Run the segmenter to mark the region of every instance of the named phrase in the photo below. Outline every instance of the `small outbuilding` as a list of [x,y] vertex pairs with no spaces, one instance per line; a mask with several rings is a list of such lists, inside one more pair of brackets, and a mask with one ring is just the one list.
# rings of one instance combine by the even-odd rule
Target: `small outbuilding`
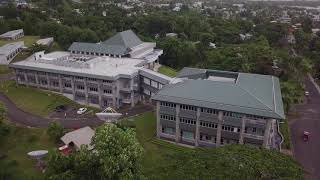
[[41,45],[48,46],[48,47],[52,45],[54,41],[53,37],[48,37],[50,38],[39,39],[36,43],[36,44]]
[[1,40],[2,39],[11,40],[16,40],[23,37],[24,36],[24,32],[23,29],[16,29],[18,30],[9,31],[5,33],[0,35]]
[[66,145],[71,145],[71,144],[78,150],[80,149],[81,145],[87,145],[89,150],[93,150],[93,146],[91,144],[92,139],[95,133],[95,131],[88,126],[85,127],[81,128],[70,132],[65,134],[61,139]]

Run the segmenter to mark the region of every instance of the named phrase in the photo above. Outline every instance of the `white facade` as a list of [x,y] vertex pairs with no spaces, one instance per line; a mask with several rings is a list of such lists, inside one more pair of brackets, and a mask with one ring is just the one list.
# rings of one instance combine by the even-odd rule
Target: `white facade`
[[19,42],[11,43],[5,45],[1,47],[0,48],[0,64],[9,64],[20,51],[21,53],[21,51],[24,46],[24,42],[22,41]]
[[5,33],[0,35],[0,38],[3,39],[12,40],[16,40],[24,36],[24,32],[23,29],[19,29],[17,30],[9,31]]

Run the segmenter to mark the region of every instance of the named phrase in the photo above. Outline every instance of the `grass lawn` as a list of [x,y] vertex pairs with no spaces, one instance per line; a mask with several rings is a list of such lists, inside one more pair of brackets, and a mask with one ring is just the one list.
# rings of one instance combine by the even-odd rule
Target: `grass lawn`
[[15,40],[0,40],[0,46],[2,46],[9,43],[13,42],[24,41],[25,46],[29,47],[33,45],[31,44],[33,44],[38,40],[41,38],[38,36],[23,36],[25,37]]
[[168,177],[172,177],[168,172],[173,170],[166,169],[168,161],[168,157],[172,157],[177,153],[181,153],[191,151],[193,151],[193,149],[175,145],[161,140],[159,140],[155,137],[156,135],[156,118],[154,112],[148,112],[129,120],[127,119],[121,122],[122,125],[131,127],[135,127],[138,139],[144,148],[145,152],[142,164],[142,172],[144,176],[148,179],[168,179]]
[[39,129],[19,127],[11,124],[10,125],[12,127],[10,134],[2,140],[0,149],[0,153],[6,155],[6,157],[0,161],[1,173],[6,172],[11,172],[12,177],[8,178],[13,180],[26,179],[43,179],[43,175],[40,171],[35,168],[36,161],[27,156],[28,152],[36,150],[48,150],[57,147],[49,138],[46,133],[46,129]]
[[30,113],[45,117],[52,112],[53,112],[56,106],[64,104],[64,105],[68,105],[76,107],[80,107],[81,106],[77,104],[71,100],[62,96],[49,92],[34,88],[22,86],[16,86],[16,83],[13,81],[6,81],[0,85],[0,91],[7,95],[18,107]]
[[8,67],[7,65],[0,65],[0,75],[3,74],[7,74],[11,72],[11,71]]
[[290,130],[288,124],[288,120],[284,120],[284,123],[280,123],[279,125],[280,127],[280,131],[283,136],[284,140],[282,144],[282,148],[290,150],[291,148],[291,141]]
[[159,73],[172,77],[176,77],[177,73],[178,72],[174,69],[167,66],[161,66],[158,71]]

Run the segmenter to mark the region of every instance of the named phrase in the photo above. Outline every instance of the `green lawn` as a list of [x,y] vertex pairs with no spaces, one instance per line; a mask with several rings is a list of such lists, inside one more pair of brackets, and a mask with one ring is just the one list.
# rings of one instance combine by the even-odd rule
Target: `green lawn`
[[43,175],[40,171],[35,168],[36,161],[27,156],[28,152],[36,150],[48,150],[57,147],[49,138],[46,133],[45,129],[41,129],[27,128],[10,125],[12,127],[9,135],[2,140],[0,149],[0,153],[6,155],[6,157],[0,161],[0,165],[1,169],[0,171],[0,175],[6,173],[11,175],[10,179],[16,180],[25,179],[43,179]]
[[282,144],[282,148],[290,150],[291,148],[291,141],[290,130],[288,124],[288,120],[284,120],[284,123],[280,123],[279,125],[281,134],[283,135],[284,140]]
[[0,65],[0,75],[3,74],[7,74],[11,72],[11,71],[8,67],[7,65]]
[[0,84],[0,91],[4,93],[20,108],[24,110],[33,114],[39,115],[44,117],[48,115],[49,113],[53,112],[56,106],[64,104],[73,106],[77,107],[81,106],[71,100],[57,94],[49,92],[34,88],[22,86],[17,86],[15,82],[13,81],[7,81]]
[[158,71],[159,73],[172,77],[176,77],[177,73],[178,72],[174,69],[167,66],[161,66]]
[[38,36],[24,36],[24,37],[13,41],[9,40],[10,41],[6,40],[0,40],[0,46],[2,46],[9,43],[13,42],[24,41],[25,46],[28,47],[32,46],[32,44],[33,44],[38,40],[41,38]]

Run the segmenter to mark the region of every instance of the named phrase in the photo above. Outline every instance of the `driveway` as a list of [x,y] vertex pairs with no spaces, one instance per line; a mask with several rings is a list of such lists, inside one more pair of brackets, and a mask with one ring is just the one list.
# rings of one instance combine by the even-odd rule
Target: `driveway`
[[[299,115],[296,119],[292,119],[290,125],[292,142],[293,146],[293,151],[294,155],[297,160],[304,168],[306,172],[305,179],[310,180],[320,180],[320,94],[312,82],[310,78],[306,78],[305,81],[306,89],[310,94],[307,98],[306,104],[297,105],[295,108]],[[310,140],[308,142],[304,142],[302,138],[303,131],[307,131],[311,132]]]
[[[7,113],[8,119],[14,123],[20,124],[25,126],[34,127],[47,127],[51,121],[55,121],[59,122],[66,128],[79,128],[87,126],[95,127],[100,125],[104,123],[103,121],[99,120],[96,116],[90,117],[66,117],[68,118],[62,117],[50,117],[46,118],[35,115],[24,111],[19,108],[4,94],[0,92],[0,102],[4,103],[7,109]],[[153,111],[153,107],[150,103],[145,105],[137,105],[136,107],[127,109],[120,109],[119,112],[123,114],[122,118],[125,118],[133,116],[149,111]],[[13,80],[14,78],[14,73],[4,75],[0,75],[0,81]]]

